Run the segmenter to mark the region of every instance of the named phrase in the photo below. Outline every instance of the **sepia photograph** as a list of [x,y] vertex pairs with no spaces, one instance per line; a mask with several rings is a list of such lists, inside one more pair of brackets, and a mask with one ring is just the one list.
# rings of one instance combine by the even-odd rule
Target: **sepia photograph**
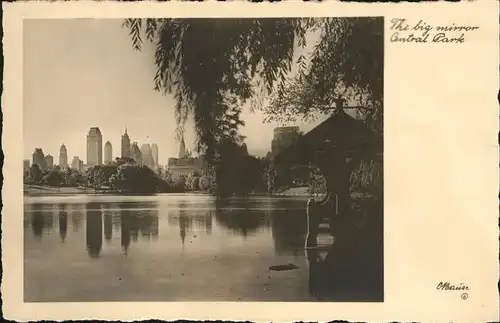
[[283,322],[448,322],[495,321],[499,314],[498,276],[500,272],[498,253],[499,121],[498,99],[500,46],[497,1],[410,3],[362,5],[358,3],[285,1],[279,3],[156,1],[28,1],[3,4],[2,181],[2,314],[9,320],[24,322],[33,321],[94,320],[123,321],[157,320]]
[[26,19],[23,23],[23,74],[24,302],[212,301],[347,302],[384,302],[383,179],[384,17],[344,17],[300,18],[240,18]]

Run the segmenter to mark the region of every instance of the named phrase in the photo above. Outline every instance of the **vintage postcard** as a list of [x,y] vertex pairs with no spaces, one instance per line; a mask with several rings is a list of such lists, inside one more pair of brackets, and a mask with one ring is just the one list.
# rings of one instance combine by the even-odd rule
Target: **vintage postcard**
[[213,2],[200,3],[32,2],[4,4],[4,37],[3,150],[5,154],[2,215],[3,309],[6,318],[20,321],[87,319],[130,320],[150,319],[233,320],[285,322],[346,320],[351,321],[486,322],[498,319],[499,112],[497,97],[499,86],[499,43],[498,2],[490,1],[458,3],[378,4],[310,3],[290,1],[281,3]]

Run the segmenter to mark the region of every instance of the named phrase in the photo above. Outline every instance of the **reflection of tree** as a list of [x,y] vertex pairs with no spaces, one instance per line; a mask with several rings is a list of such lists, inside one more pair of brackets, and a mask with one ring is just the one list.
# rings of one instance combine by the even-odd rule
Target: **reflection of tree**
[[102,245],[103,226],[102,221],[102,212],[99,204],[95,203],[88,203],[86,206],[86,235],[87,249],[88,253],[91,258],[98,258],[101,251]]
[[256,232],[260,228],[266,226],[266,220],[265,222],[266,215],[264,211],[260,210],[253,210],[249,209],[245,210],[232,210],[231,207],[234,202],[240,202],[236,205],[244,206],[242,207],[248,206],[244,201],[238,200],[234,201],[228,200],[220,200],[216,202],[216,213],[215,215],[217,222],[230,229],[234,232],[240,234],[245,237]]
[[64,242],[67,235],[67,227],[68,215],[66,211],[66,205],[64,204],[60,204],[59,207],[59,231],[60,237],[62,242]]
[[286,211],[278,211],[270,212],[270,216],[272,220],[272,234],[274,242],[275,250],[278,255],[282,255],[291,253],[295,256],[298,256],[300,252],[303,252],[306,227],[305,213],[302,209],[295,212],[288,210]]
[[190,230],[192,226],[192,218],[187,215],[187,212],[185,208],[180,208],[179,211],[179,224],[180,236],[182,244],[183,247],[185,243],[186,232]]

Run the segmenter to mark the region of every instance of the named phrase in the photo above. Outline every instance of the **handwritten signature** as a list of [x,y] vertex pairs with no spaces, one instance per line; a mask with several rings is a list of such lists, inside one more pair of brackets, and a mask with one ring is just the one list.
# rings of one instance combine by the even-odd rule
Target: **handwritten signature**
[[453,284],[449,282],[442,282],[442,281],[438,283],[436,287],[437,290],[450,291],[466,291],[470,290],[469,286],[463,283],[455,284]]

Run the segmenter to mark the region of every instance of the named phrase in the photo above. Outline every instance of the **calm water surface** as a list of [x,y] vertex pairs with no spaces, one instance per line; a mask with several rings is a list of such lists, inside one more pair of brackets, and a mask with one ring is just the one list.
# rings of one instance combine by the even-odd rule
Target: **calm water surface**
[[[211,301],[313,301],[308,290],[308,264],[304,253],[305,225],[305,199],[257,197],[232,199],[225,202],[216,202],[211,196],[199,195],[107,196],[65,196],[24,197],[24,297],[26,302],[49,301]],[[294,263],[299,269],[278,272],[269,270],[270,265]]]

